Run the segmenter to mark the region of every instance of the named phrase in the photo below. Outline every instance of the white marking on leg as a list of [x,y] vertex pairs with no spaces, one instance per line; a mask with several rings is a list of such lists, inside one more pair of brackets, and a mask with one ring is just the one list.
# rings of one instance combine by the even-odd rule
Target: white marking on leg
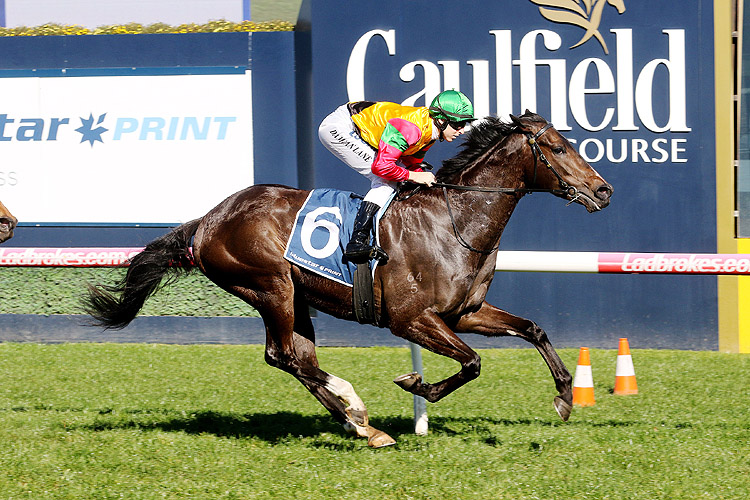
[[332,393],[353,410],[357,411],[366,412],[366,408],[363,402],[355,392],[352,385],[348,381],[332,375],[329,375],[325,388]]
[[[350,433],[362,437],[369,437],[369,431],[367,423],[367,411],[363,402],[355,392],[352,385],[347,381],[332,375],[329,375],[325,388],[341,400],[347,406],[346,411],[349,419],[344,425],[345,430]],[[356,422],[351,419],[350,411],[358,413],[364,416],[364,422]],[[364,423],[366,425],[359,425]]]
[[359,437],[369,437],[368,431],[366,427],[358,425],[350,421],[343,424],[345,431],[351,434],[355,435]]

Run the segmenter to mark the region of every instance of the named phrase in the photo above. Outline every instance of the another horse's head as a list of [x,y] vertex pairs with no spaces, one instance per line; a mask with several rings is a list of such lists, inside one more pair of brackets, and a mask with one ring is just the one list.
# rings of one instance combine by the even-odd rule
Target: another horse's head
[[571,143],[556,130],[543,117],[527,111],[520,117],[511,115],[512,122],[516,127],[516,131],[525,135],[531,159],[525,171],[527,188],[538,189],[548,189],[554,194],[568,200],[582,204],[589,212],[598,211],[608,206],[613,189],[578,153]]
[[4,205],[0,201],[0,243],[1,243],[11,238],[13,235],[14,228],[16,228],[17,220]]

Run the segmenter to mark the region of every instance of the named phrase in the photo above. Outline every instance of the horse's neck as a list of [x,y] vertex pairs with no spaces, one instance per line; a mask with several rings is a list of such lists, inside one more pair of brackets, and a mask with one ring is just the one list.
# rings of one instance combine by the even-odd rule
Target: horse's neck
[[[478,245],[489,245],[496,244],[521,197],[522,193],[480,192],[451,190],[448,195],[454,219],[460,231],[463,227],[467,233],[464,237],[476,239]],[[523,165],[527,163],[526,152],[523,147],[524,143],[516,137],[506,141],[498,150],[482,159],[458,176],[458,184],[492,188],[506,188],[519,189],[525,187],[525,174]]]
[[528,152],[525,146],[525,142],[520,135],[516,134],[508,137],[475,163],[457,176],[455,183],[470,186],[512,188],[519,189],[525,186],[525,174],[523,165],[527,163]]

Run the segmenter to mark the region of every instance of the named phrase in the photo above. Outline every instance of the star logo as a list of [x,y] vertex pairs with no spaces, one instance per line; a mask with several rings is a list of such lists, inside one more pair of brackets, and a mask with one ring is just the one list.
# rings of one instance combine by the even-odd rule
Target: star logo
[[[103,143],[101,136],[101,134],[109,130],[101,125],[107,113],[102,114],[95,120],[91,112],[89,118],[80,118],[82,126],[74,130],[82,134],[81,143],[88,141],[91,147],[93,147],[95,141]],[[95,129],[94,126],[98,126]]]

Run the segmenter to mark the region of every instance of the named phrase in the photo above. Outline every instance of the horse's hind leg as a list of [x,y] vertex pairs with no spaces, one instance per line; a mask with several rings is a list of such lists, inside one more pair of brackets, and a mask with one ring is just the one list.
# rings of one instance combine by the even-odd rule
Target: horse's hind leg
[[460,319],[456,326],[456,330],[460,332],[481,334],[487,336],[517,336],[533,344],[546,362],[554,379],[559,395],[555,397],[554,404],[556,411],[563,420],[567,421],[572,410],[572,377],[550,342],[545,331],[532,321],[513,315],[496,307],[484,302],[477,312],[467,314]]
[[376,448],[395,444],[395,440],[385,433],[370,426],[366,407],[350,383],[320,369],[315,351],[314,331],[307,306],[303,301],[295,301],[293,318],[289,314],[274,312],[285,310],[278,306],[269,311],[260,311],[266,325],[267,338],[265,359],[269,365],[280,368],[296,377],[318,400],[347,431],[368,439],[368,445]]

